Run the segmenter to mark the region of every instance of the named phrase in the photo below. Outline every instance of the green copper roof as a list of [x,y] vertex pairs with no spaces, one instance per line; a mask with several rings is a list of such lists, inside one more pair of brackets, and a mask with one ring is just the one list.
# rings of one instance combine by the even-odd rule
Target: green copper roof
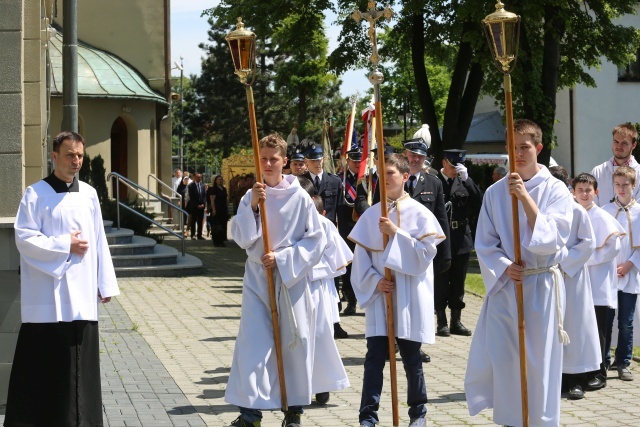
[[[100,98],[131,99],[151,101],[167,104],[166,99],[152,89],[146,82],[143,76],[131,66],[113,54],[98,49],[79,41],[78,46],[78,98]],[[50,53],[52,74],[51,85],[51,96],[62,96],[63,84],[62,57],[62,31],[58,31],[55,37],[51,38]]]

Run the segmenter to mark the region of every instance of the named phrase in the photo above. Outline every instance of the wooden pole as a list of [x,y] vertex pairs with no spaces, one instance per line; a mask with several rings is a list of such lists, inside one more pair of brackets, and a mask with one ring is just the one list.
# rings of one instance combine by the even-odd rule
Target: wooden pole
[[[379,84],[374,84],[376,116],[375,115],[378,162],[377,170],[378,178],[378,186],[380,193],[381,217],[388,217],[386,189],[386,173],[384,143],[383,137],[382,114],[381,102],[379,90]],[[396,358],[395,355],[395,332],[394,321],[393,298],[391,293],[386,294],[388,343],[392,405],[393,427],[399,427],[398,400]],[[390,269],[385,268],[385,279],[389,281],[393,280]],[[383,246],[386,248],[389,239],[388,235],[383,233]]]
[[[280,387],[282,406],[282,410],[286,412],[288,410],[286,386],[284,372],[279,324],[274,279],[272,269],[266,269],[268,284],[270,307],[271,313],[277,364],[278,376]],[[250,85],[245,84],[248,106],[254,161],[256,172],[256,181],[262,184],[264,183],[262,173],[260,158],[260,152],[257,129],[253,92]],[[262,230],[263,244],[265,253],[270,250],[268,227],[264,200],[260,200],[259,207]]]
[[[529,427],[528,404],[528,391],[525,328],[524,317],[524,303],[522,282],[516,282],[516,297],[518,316],[518,328],[520,371],[522,414],[523,424],[524,427]],[[504,81],[505,102],[506,110],[507,140],[508,153],[510,169],[510,173],[515,173],[515,149],[513,116],[511,79],[509,74],[504,74]],[[514,194],[511,198],[514,245],[514,263],[518,265],[522,265],[518,208],[518,200]]]
[[[367,166],[368,170],[367,197],[367,202],[370,207],[372,205],[373,193],[373,175],[374,155],[372,151],[373,148],[379,148],[376,134],[377,130],[377,125],[375,117],[371,122],[371,128],[369,146],[369,154]],[[369,126],[368,122],[365,126]],[[379,149],[377,153],[380,153]],[[378,181],[378,185],[381,183]]]

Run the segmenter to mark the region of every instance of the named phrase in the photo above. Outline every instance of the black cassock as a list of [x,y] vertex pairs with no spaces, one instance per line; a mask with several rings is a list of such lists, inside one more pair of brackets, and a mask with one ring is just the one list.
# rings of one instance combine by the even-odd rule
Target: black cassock
[[[11,427],[65,427],[70,426],[103,427],[100,366],[99,359],[99,329],[97,321],[77,320],[70,322],[44,323],[23,323],[20,330],[10,378],[4,427]],[[70,187],[52,175],[45,179],[57,193],[78,191],[78,183],[76,179]]]

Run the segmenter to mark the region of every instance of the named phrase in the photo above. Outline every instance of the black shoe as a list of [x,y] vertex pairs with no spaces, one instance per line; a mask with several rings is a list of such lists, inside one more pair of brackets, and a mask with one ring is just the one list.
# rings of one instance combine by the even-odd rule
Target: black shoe
[[356,308],[355,304],[353,304],[349,303],[343,312],[343,315],[348,316],[356,314]]
[[451,334],[455,335],[468,336],[472,335],[471,331],[466,328],[460,321],[461,315],[461,310],[451,310],[451,321],[449,330]]
[[334,326],[334,339],[344,339],[349,337],[348,333],[341,327],[340,323],[335,323]]
[[317,403],[322,404],[327,404],[330,398],[330,393],[328,392],[324,392],[322,393],[317,393],[315,397]]
[[301,414],[297,413],[286,412],[285,417],[282,423],[282,427],[301,427]]
[[446,314],[445,310],[441,311],[436,311],[437,322],[436,335],[443,337],[450,337],[450,330],[448,326]]
[[238,416],[230,425],[230,427],[258,427],[262,426],[260,421],[256,421],[252,423],[249,422],[243,419],[242,416]]
[[420,350],[420,354],[421,356],[422,362],[426,363],[430,363],[431,359],[429,355],[427,354],[422,350]]
[[599,390],[605,387],[606,387],[606,379],[603,379],[602,375],[601,374],[597,374],[596,376],[589,380],[587,384],[586,391],[594,391]]
[[207,240],[207,239],[201,236],[200,236],[196,239],[199,240]]
[[569,389],[568,399],[573,400],[579,400],[584,398],[584,392],[581,386],[579,385],[575,385]]

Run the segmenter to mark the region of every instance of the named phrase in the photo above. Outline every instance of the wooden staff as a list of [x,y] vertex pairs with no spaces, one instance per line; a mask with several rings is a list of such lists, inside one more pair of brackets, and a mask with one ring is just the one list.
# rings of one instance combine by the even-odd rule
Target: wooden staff
[[[526,343],[524,315],[524,303],[522,282],[516,282],[516,299],[518,315],[518,329],[519,351],[522,411],[523,427],[529,427],[527,366],[526,351]],[[505,102],[506,110],[507,145],[510,169],[510,173],[516,172],[515,148],[513,116],[512,101],[512,91],[510,74],[504,74],[504,81]],[[514,243],[514,263],[518,265],[522,265],[519,222],[518,205],[518,200],[515,195],[511,195],[512,215]]]
[[[274,278],[271,268],[266,269],[268,283],[269,297],[275,348],[282,406],[282,410],[286,412],[288,410],[286,386],[284,372],[281,343]],[[256,171],[256,181],[262,184],[264,183],[260,160],[260,152],[252,87],[249,85],[245,85],[247,96],[250,123],[252,144],[254,156],[254,163]],[[269,235],[268,228],[265,205],[265,201],[261,199],[259,202],[259,207],[262,230],[263,244],[265,252],[270,251]]]
[[[378,161],[377,169],[378,177],[378,186],[380,194],[381,217],[387,217],[388,213],[386,191],[386,171],[382,119],[382,112],[379,88],[379,83],[374,84],[376,114],[375,115],[376,133]],[[395,355],[395,332],[394,321],[393,298],[391,293],[387,293],[386,296],[388,341],[392,406],[393,427],[399,427],[398,400],[396,358]],[[385,279],[389,281],[393,280],[390,269],[385,268]],[[383,233],[383,246],[386,248],[390,236]]]
[[[375,118],[371,122],[371,130],[370,134],[368,163],[367,164],[368,173],[367,198],[367,202],[370,207],[372,205],[373,191],[373,177],[374,155],[372,150],[377,147],[378,149],[376,132],[377,127]],[[369,126],[368,122],[365,126]],[[378,175],[380,174],[378,168]],[[378,185],[381,184],[379,180]]]

